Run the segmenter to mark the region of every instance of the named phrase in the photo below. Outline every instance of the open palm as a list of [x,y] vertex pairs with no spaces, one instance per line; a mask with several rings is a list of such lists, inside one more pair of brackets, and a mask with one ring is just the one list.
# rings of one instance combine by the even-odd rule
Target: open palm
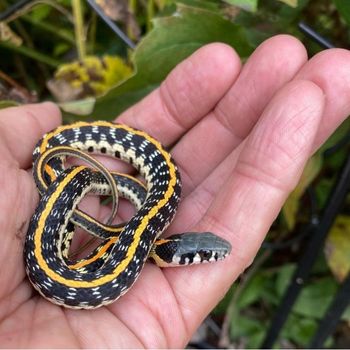
[[0,231],[2,236],[0,247],[0,345],[6,347],[150,347],[157,348],[185,346],[198,325],[225,293],[234,280],[252,261],[263,239],[289,193],[294,188],[308,158],[350,113],[350,53],[345,50],[327,50],[308,61],[304,47],[294,38],[287,36],[277,36],[263,43],[252,55],[242,69],[238,55],[230,48],[222,44],[212,44],[202,48],[174,69],[160,87],[139,103],[121,115],[118,121],[146,131],[172,149],[172,154],[179,166],[183,181],[183,197],[176,219],[168,231],[172,233],[188,231],[211,231],[229,240],[232,245],[232,253],[224,262],[208,265],[162,270],[148,263],[132,289],[118,301],[106,307],[90,311],[69,310],[51,304],[34,292],[25,275],[22,254],[24,239],[30,218],[38,201],[38,195],[30,172],[31,154],[36,141],[47,131],[61,123],[58,109],[51,103],[6,109],[0,112]]

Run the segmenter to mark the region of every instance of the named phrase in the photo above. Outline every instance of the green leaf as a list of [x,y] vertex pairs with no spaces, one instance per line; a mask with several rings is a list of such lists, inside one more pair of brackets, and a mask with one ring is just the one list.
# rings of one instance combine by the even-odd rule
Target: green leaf
[[31,9],[30,17],[32,17],[34,21],[39,21],[43,20],[48,17],[52,10],[51,6],[44,4],[40,5],[42,6],[36,6]]
[[350,24],[350,1],[346,0],[333,0],[333,2],[337,8],[337,9],[349,26]]
[[0,109],[8,108],[9,107],[17,106],[20,104],[16,102],[11,100],[2,100],[4,101],[0,101]]
[[112,89],[105,95],[97,99],[95,109],[93,114],[95,118],[112,119],[158,86],[172,69],[180,62],[206,43],[221,41],[234,47],[242,57],[248,56],[252,50],[243,28],[225,19],[219,15],[205,10],[182,5],[178,5],[177,10],[173,16],[157,18],[154,22],[154,27],[138,46],[133,57],[137,72],[128,80]]
[[95,102],[95,98],[91,97],[89,98],[85,98],[85,99],[67,102],[64,102],[58,103],[59,107],[65,112],[67,113],[71,113],[79,116],[84,115],[90,114],[92,112]]
[[230,288],[223,298],[215,308],[212,312],[216,315],[221,315],[225,314],[229,305],[231,300],[232,300],[233,295],[236,291],[238,284],[238,282],[235,282]]
[[316,330],[318,325],[317,321],[314,319],[301,317],[294,314],[291,314],[287,321],[286,325],[283,329],[281,336],[285,338],[289,339],[294,342],[299,346],[305,347],[309,342]]
[[348,274],[350,270],[350,216],[339,215],[336,220],[327,238],[325,246],[325,254],[327,262],[332,272],[339,282],[344,280]]
[[330,278],[322,278],[305,286],[302,290],[298,299],[293,309],[293,311],[300,315],[314,318],[321,319],[326,311],[335,294],[337,289],[337,285],[334,279]]
[[288,286],[294,273],[296,266],[295,264],[289,263],[291,264],[286,264],[282,266],[279,270],[277,274],[276,283],[276,290],[279,297],[282,297]]
[[177,1],[178,5],[180,3],[188,6],[201,8],[204,9],[216,12],[217,11],[219,11],[219,2],[215,1],[195,0],[179,0]]
[[232,339],[243,338],[241,341],[245,343],[245,348],[259,348],[263,339],[265,332],[265,324],[262,322],[253,318],[254,317],[248,317],[237,313],[236,318],[231,320],[231,325],[230,334]]
[[285,220],[290,231],[293,229],[295,225],[298,212],[300,199],[303,195],[306,189],[315,178],[321,170],[322,162],[322,156],[321,152],[317,152],[307,163],[297,186],[294,190],[289,196],[282,209],[282,213]]
[[238,299],[238,304],[237,306],[241,309],[250,305],[262,298],[263,293],[269,288],[266,288],[269,281],[262,273],[255,275],[252,279],[247,285]]
[[346,322],[350,323],[350,306],[348,306],[342,316],[342,319],[348,321]]
[[350,118],[347,118],[336,130],[327,140],[321,147],[318,152],[323,152],[330,148],[334,146],[345,137],[349,133],[350,129]]
[[243,9],[244,10],[251,12],[256,12],[258,5],[258,1],[256,0],[222,0],[225,2],[229,4]]

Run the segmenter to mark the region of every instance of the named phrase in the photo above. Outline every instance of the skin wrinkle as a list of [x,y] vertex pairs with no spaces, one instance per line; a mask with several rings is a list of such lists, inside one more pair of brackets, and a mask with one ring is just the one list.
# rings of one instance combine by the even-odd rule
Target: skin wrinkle
[[[68,314],[62,310],[61,314],[62,316],[65,320],[66,324],[70,326],[71,325],[68,318]],[[76,343],[78,348],[82,348],[82,343],[80,343],[79,339],[76,337],[75,337],[73,332],[71,331],[71,334],[72,338],[75,338],[75,343]],[[71,327],[69,327],[70,331],[71,329]]]
[[[22,250],[23,242],[16,238],[17,234],[18,220],[22,222],[22,216],[14,216],[11,221],[6,223],[4,221],[9,217],[1,218],[0,223],[2,232],[11,232],[11,240],[5,240],[2,244],[2,250],[5,252],[4,259],[0,267],[1,275],[4,278],[11,276],[7,287],[11,293],[15,289],[17,284],[24,276],[23,268],[17,268],[24,265],[20,259],[20,265],[14,263],[18,259],[18,255],[22,256]],[[19,208],[23,195],[21,192],[22,183],[19,178],[19,169],[13,168],[11,172],[8,171],[1,177],[7,181],[2,180],[3,196],[0,202],[0,206],[1,212],[4,212],[6,206],[10,202],[13,208]],[[11,266],[15,267],[14,269],[4,268],[6,266]],[[20,278],[17,278],[18,274]]]
[[[64,313],[63,311],[63,316],[67,324],[70,325],[71,329],[73,330],[74,328],[69,319],[69,313]],[[79,337],[75,337],[76,342],[78,346],[76,347],[81,349],[84,348],[84,345]],[[74,333],[73,331],[72,333]]]
[[[173,84],[169,85],[169,80],[171,79],[166,79],[163,84],[161,84],[159,91],[163,108],[164,113],[170,120],[174,121],[177,126],[181,128],[181,134],[187,131],[188,125],[182,123],[187,122],[192,118],[187,118],[183,119],[183,113],[180,106],[185,105],[188,110],[188,106],[192,107],[192,111],[190,113],[186,112],[190,115],[195,115],[194,108],[192,101],[188,96],[187,92],[192,90],[191,86],[192,82],[188,78],[188,74],[182,74],[182,79],[177,79],[177,83],[180,81],[182,86],[178,86],[178,83],[173,88]],[[189,57],[189,60],[182,64],[182,70],[189,70],[188,65],[191,65],[192,69],[195,69]],[[181,96],[177,95],[181,92]],[[173,92],[174,89],[175,95]]]
[[[15,208],[20,208],[19,213],[25,213],[22,219],[22,215],[17,217],[17,223],[15,228],[17,232],[22,227],[24,235],[21,235],[22,245],[24,242],[25,236],[27,229],[29,225],[30,217],[33,213],[37,204],[39,197],[37,191],[33,182],[26,171],[18,168],[18,176],[17,176],[20,188],[17,193],[17,198]],[[22,204],[27,203],[24,205]],[[25,198],[25,200],[22,199]]]
[[[350,85],[350,71],[348,63],[350,60],[350,51],[342,49],[332,49],[323,51],[311,58],[299,72],[295,79],[309,80],[321,88],[325,95],[326,104],[319,132],[318,138],[313,146],[313,153],[319,147],[326,137],[336,129],[343,121],[345,116],[349,115],[350,103],[348,88]],[[335,85],[338,89],[333,89]],[[331,66],[328,62],[332,62]]]
[[[273,187],[280,190],[280,191],[284,191],[288,190],[284,184],[284,179],[280,179],[276,178],[276,172],[274,171],[270,172],[264,167],[257,168],[252,161],[240,159],[237,163],[236,167],[234,171],[237,174],[242,176],[246,178],[265,185],[271,187]],[[270,158],[269,162],[270,166],[272,161]],[[273,163],[277,164],[276,162]]]
[[[169,291],[173,297],[175,302],[173,303],[176,305],[177,309],[176,311],[177,311],[178,318],[182,324],[182,328],[185,330],[184,339],[188,339],[190,338],[190,334],[187,324],[183,315],[181,311],[179,300],[177,298],[176,294],[173,289],[172,289],[168,279],[167,280],[167,276],[163,274],[164,279],[166,282],[167,283],[167,287]],[[169,343],[169,342],[165,337],[165,342],[167,346]],[[165,332],[164,330],[164,335],[165,335],[169,332]],[[172,339],[174,338],[170,338],[168,339]]]
[[[257,93],[257,88],[262,84],[251,84],[258,76],[260,81],[264,81],[264,84],[275,83],[272,85],[264,88],[264,95],[270,97],[274,94],[275,90],[288,80],[292,79],[299,68],[307,59],[306,51],[300,41],[285,35],[278,35],[268,40],[260,45],[251,56],[243,68],[241,74],[232,90],[227,93],[217,107],[219,111],[231,110],[228,106],[235,106],[235,118],[226,117],[227,123],[232,119],[235,123],[230,127],[236,130],[236,134],[241,139],[245,138],[260,115],[268,98],[264,99],[263,103],[260,103],[259,98],[261,94]],[[281,71],[273,76],[278,78],[278,82],[270,77],[278,68]],[[265,71],[268,79],[263,80],[262,75]],[[293,55],[286,54],[286,51],[292,51]],[[252,95],[252,89],[256,92],[255,96]],[[270,60],[271,55],[276,61]],[[259,65],[254,64],[259,60]],[[242,132],[237,132],[239,127]],[[258,106],[254,107],[258,102]],[[240,113],[243,109],[244,113]]]
[[[291,121],[294,120],[298,120],[299,114],[303,113],[311,109],[307,106],[293,115],[291,115],[290,121],[283,129],[287,132],[282,132],[283,138],[288,132],[288,126],[291,125],[291,128],[295,130],[289,138],[294,140],[293,145],[294,145],[292,153],[287,151],[292,149],[292,146],[288,149],[280,146],[281,137],[277,137],[280,136],[272,134],[272,136],[270,139],[273,146],[277,148],[278,153],[284,155],[284,159],[286,159],[285,163],[291,162],[295,162],[301,153],[302,154],[305,149],[306,140],[308,135],[304,131],[303,127],[300,123],[296,128]],[[312,109],[310,115],[315,114],[316,110],[312,111]],[[302,138],[304,142],[300,142],[300,138]],[[284,165],[282,163],[281,167],[282,169]],[[301,144],[303,146],[298,146]]]
[[[182,176],[183,182],[183,187],[182,192],[185,197],[194,190],[196,186],[204,180],[222,161],[232,150],[234,142],[231,132],[225,129],[216,119],[214,115],[210,112],[205,119],[198,122],[195,130],[191,131],[184,135],[179,144],[173,149],[172,153],[181,171],[186,173]],[[217,152],[217,142],[214,140],[220,138],[220,152]],[[187,173],[191,178],[188,182]],[[208,130],[213,131],[208,136]],[[192,170],[197,168],[197,172]],[[207,162],[209,158],[211,161]]]
[[232,125],[226,120],[233,119],[231,114],[231,116],[226,115],[221,108],[219,104],[212,112],[212,113],[219,124],[228,132],[232,135],[235,143],[237,144],[241,142],[243,140],[242,137],[235,132],[236,131],[234,125]]
[[[27,338],[25,342],[25,343],[29,344],[33,344],[32,340],[31,342],[34,333],[36,333],[34,327],[33,329],[34,323],[34,322],[37,323],[34,320],[36,319],[35,316],[37,308],[38,303],[39,305],[39,301],[38,299],[34,301],[33,310],[34,311],[29,314],[33,315],[33,317],[29,324],[29,326],[27,332],[26,331]],[[22,346],[23,348],[23,345]]]
[[[166,305],[170,305],[167,301],[172,299],[171,297],[172,295],[175,299],[170,303],[177,308],[175,311],[177,316],[172,317],[175,319],[179,319],[183,327],[178,326],[175,328],[170,326],[167,322],[168,321],[167,316],[163,314],[165,318],[162,323],[161,316],[164,309],[160,306],[152,311],[149,307],[146,302],[149,298],[148,293],[140,296],[136,295],[131,295],[131,298],[136,299],[138,303],[139,303],[148,310],[155,321],[158,324],[159,328],[163,330],[163,345],[157,344],[147,343],[147,339],[142,342],[145,346],[145,348],[168,348],[173,346],[169,342],[170,340],[174,340],[177,338],[171,335],[171,331],[175,331],[178,332],[179,328],[183,328],[186,332],[188,334],[185,323],[176,300],[175,295],[171,288],[168,280],[164,274],[163,274],[161,269],[156,266],[152,265],[147,267],[152,268],[153,272],[156,272],[157,276],[161,276],[162,281],[158,283],[157,289],[161,288],[163,292],[169,297],[165,301]],[[141,279],[139,279],[138,283],[144,283],[145,279],[141,275]],[[167,331],[164,325],[168,325],[168,329]],[[163,286],[163,282],[167,284]],[[137,308],[140,310],[142,308]],[[152,294],[152,290],[150,293]]]
[[[222,104],[218,104],[213,112],[220,123],[223,126],[228,130],[231,130],[231,132],[236,138],[235,142],[236,144],[246,137],[247,134],[254,124],[254,121],[258,118],[259,114],[253,114],[250,118],[248,112],[245,113],[244,120],[245,127],[243,130],[239,130],[236,119],[232,117],[232,110],[229,116],[226,106],[222,106]],[[231,104],[235,106],[236,110],[238,105],[245,105],[245,108],[240,108],[237,110],[243,109],[246,111],[251,109],[249,102],[243,103],[247,98],[241,96],[237,96],[236,93],[231,93],[229,98],[234,100],[234,103]],[[236,116],[239,114],[235,110],[234,114]],[[251,121],[251,123],[247,124],[247,121]],[[227,112],[224,111],[227,110]]]
[[[7,312],[4,312],[4,314],[0,319],[0,325],[1,327],[1,322],[10,317],[11,316],[15,315],[17,311],[21,308],[23,304],[31,298],[33,294],[33,291],[28,282],[24,278],[18,288],[22,291],[24,288],[25,290],[25,298],[17,305],[13,308],[10,307]],[[15,299],[12,295],[16,293],[10,293],[6,298],[11,300]],[[6,303],[2,300],[1,304],[5,304]],[[0,309],[3,310],[3,307]]]
[[[170,287],[169,287],[175,300],[178,307],[179,313],[180,313],[183,326],[185,333],[183,337],[183,341],[180,347],[183,348],[187,343],[190,339],[191,335],[194,332],[190,329],[192,328],[188,321],[187,317],[186,316],[186,309],[185,303],[184,296],[180,297],[179,294],[182,292],[179,293],[179,290],[172,287],[171,281],[168,279],[171,278],[171,274],[164,273],[165,277],[168,281]],[[192,307],[189,311],[193,311]],[[190,268],[192,267],[188,267],[186,268]]]
[[[165,327],[160,320],[159,315],[158,313],[152,312],[151,308],[144,302],[142,298],[138,298],[136,297],[138,303],[142,305],[143,309],[147,310],[147,314],[148,314],[154,319],[158,326],[158,328],[162,330],[162,336],[161,336],[163,343],[162,345],[158,344],[156,345],[152,344],[148,344],[149,342],[145,339],[141,340],[139,336],[138,338],[143,348],[162,348],[166,349],[169,348],[168,342],[167,339],[171,339],[166,337],[167,332],[165,331]],[[139,310],[143,310],[140,307]]]
[[167,79],[160,87],[159,92],[163,114],[167,119],[172,124],[179,129],[181,135],[186,132],[187,128],[186,125],[184,125],[180,122],[181,118],[179,113],[178,113],[175,101],[168,88]]
[[199,217],[204,216],[204,215],[207,211],[208,208],[212,202],[216,195],[212,190],[203,183],[201,186],[201,191],[200,196],[195,196],[191,197],[192,207],[194,204],[197,210],[198,214],[199,215],[193,215],[193,211],[191,214],[192,217],[198,216]]
[[[314,106],[307,105],[302,107],[297,105],[292,110],[298,109],[291,114],[282,107],[277,113],[273,107],[267,110],[267,115],[262,117],[259,127],[257,135],[253,138],[253,142],[248,140],[247,146],[255,150],[258,156],[250,157],[252,164],[245,163],[254,173],[256,158],[261,159],[258,163],[264,165],[264,167],[260,166],[260,171],[268,167],[270,172],[264,171],[268,178],[275,180],[275,173],[282,170],[288,164],[295,162],[306,146],[306,142],[308,138],[305,134],[301,132],[301,125],[306,126],[301,122],[297,123],[299,115],[309,115],[314,116],[320,113],[322,105],[315,109]],[[288,92],[289,96],[295,96],[295,92],[302,90],[302,87],[315,88],[314,93],[318,94],[322,93],[317,86],[310,82],[303,82],[299,81],[296,85],[294,82]],[[280,163],[276,168],[271,166],[270,162],[278,157]],[[289,146],[288,148],[281,146],[281,144],[286,144],[293,138],[293,147]],[[288,130],[288,142],[281,135],[287,135],[283,130]],[[277,99],[282,99],[285,94],[281,94]],[[286,114],[291,116],[287,119],[283,117]],[[269,120],[269,125],[265,124],[265,120]],[[305,97],[306,101],[309,102],[309,97]],[[302,135],[304,141],[299,141]],[[286,191],[292,189],[284,188]],[[269,115],[274,114],[273,118]],[[244,171],[245,174],[250,171]],[[286,183],[285,178],[282,181]],[[273,154],[270,153],[273,149]],[[236,165],[241,167],[241,164]],[[297,181],[292,186],[296,185]],[[279,187],[284,185],[280,184]]]
[[[129,332],[132,336],[133,334],[139,344],[141,344],[142,349],[143,348],[146,348],[143,342],[138,335],[133,332],[132,331],[130,327],[126,325],[125,321],[123,324],[123,325]],[[116,315],[110,310],[109,308],[109,313],[110,311],[111,315]],[[139,347],[139,346],[140,345],[136,346]]]
[[[0,325],[4,320],[10,316],[15,314],[22,304],[28,300],[29,300],[32,295],[32,289],[29,287],[28,282],[23,280],[19,287],[19,290],[25,292],[20,294],[20,298],[17,297],[19,296],[15,293],[11,293],[6,296],[0,303],[0,308],[1,312],[0,319]],[[23,299],[22,301],[16,300],[18,299]],[[24,295],[24,298],[22,298],[22,295]]]
[[[241,145],[237,147],[236,151],[229,154],[222,163],[209,174],[207,178],[203,181],[191,192],[186,195],[183,199],[178,211],[177,216],[181,220],[175,220],[167,231],[167,233],[176,233],[180,231],[184,228],[185,231],[194,226],[199,220],[200,216],[194,215],[193,208],[193,204],[199,201],[202,194],[201,191],[202,186],[217,188],[217,192],[221,188],[231,175],[237,161],[238,155],[241,152],[242,146],[245,142],[244,140]],[[209,201],[201,201],[203,206],[203,212],[207,212],[209,205]],[[183,226],[183,222],[189,223],[184,227]]]
[[[100,339],[100,344],[99,342],[100,347],[105,348],[109,347],[109,343],[108,342],[103,335],[103,331],[102,333],[99,326],[101,325],[98,325],[98,327],[95,327],[95,332],[97,332],[93,335],[95,336],[96,334],[96,337]],[[86,347],[87,343],[85,346]]]
[[[87,333],[88,324],[84,323],[85,319],[81,318],[77,324],[76,319],[77,321],[76,311],[68,310],[68,312],[64,312],[65,314],[64,316],[70,326],[78,344],[79,344],[79,348],[87,348],[87,342],[89,342],[89,338],[85,335],[91,335],[88,331]],[[99,339],[99,348],[107,348],[106,343],[103,336],[98,337],[94,335],[95,339]],[[90,320],[90,316],[92,319],[92,311],[88,309],[84,316]],[[109,312],[108,308],[104,308],[106,309],[96,311],[99,313],[107,313]],[[98,327],[93,327],[95,333]],[[103,346],[100,342],[103,341]]]
[[[113,305],[107,307],[111,310],[111,311],[123,324],[128,330],[129,331],[131,335],[135,335],[135,337],[139,343],[140,344],[142,345],[142,348],[149,348],[146,345],[147,340],[141,339],[143,338],[143,334],[138,334],[136,333],[134,327],[138,328],[139,324],[132,325],[128,325],[129,322],[130,324],[130,314],[124,315],[126,314],[120,313],[120,309],[124,307],[121,305],[122,306],[116,308],[112,312]],[[151,315],[154,319],[156,319],[155,315],[152,312]],[[138,308],[139,312],[141,313],[142,308]],[[139,298],[137,298],[137,302],[139,303],[140,302]],[[143,302],[142,304],[141,302],[142,306],[144,306]],[[137,307],[136,303],[134,307]],[[166,342],[165,338],[164,341]],[[148,307],[147,310],[149,310]]]
[[[138,342],[142,345],[142,348],[149,348],[146,344],[147,340],[143,339],[144,333],[136,334],[136,331],[140,325],[136,322],[133,326],[130,321],[133,313],[129,313],[123,309],[123,305],[113,305],[108,306],[109,309],[123,324],[129,330],[130,334],[135,334]],[[142,314],[146,316],[145,319],[150,320],[147,312],[147,315],[143,312],[143,308],[145,308],[148,313],[149,308],[145,306],[145,304],[141,301],[142,297],[132,296],[130,294],[125,297],[135,299],[132,303],[135,308],[139,310],[139,314]],[[153,319],[156,320],[158,327],[159,325],[156,316],[151,312],[150,314]],[[148,321],[148,325],[151,323]]]
[[[166,106],[172,116],[178,124],[182,126],[185,131],[187,129],[186,125],[182,125],[180,121],[182,116],[195,115],[195,106],[194,106],[191,98],[189,98],[189,92],[196,91],[192,88],[196,88],[197,72],[192,61],[191,57],[182,64],[181,75],[172,81],[172,84],[169,84],[168,78],[161,87],[160,91]],[[183,121],[185,122],[190,118],[184,118]],[[164,89],[165,94],[162,94],[162,89]],[[187,79],[190,75],[192,79]],[[193,71],[192,75],[189,73]],[[187,107],[184,109],[183,105]]]
[[[2,155],[2,161],[7,163],[5,164],[11,167],[18,167],[19,164],[18,163],[11,155],[11,151],[8,145],[8,143],[6,143],[6,133],[2,124],[0,122],[0,151]],[[1,117],[0,120],[1,122]]]
[[[197,64],[199,53],[195,53],[185,61],[181,63],[181,76],[179,73],[176,79],[172,77],[175,76],[174,72],[165,80],[160,89],[161,94],[163,93],[162,88],[166,88],[166,94],[162,95],[170,98],[166,101],[167,107],[174,119],[182,126],[181,118],[186,124],[183,125],[187,130],[192,124],[192,118],[187,116],[193,116],[197,114],[198,106],[196,102],[201,101],[208,108],[205,108],[207,112],[215,106],[217,101],[214,103],[210,101],[210,107],[208,102],[201,99],[200,91],[210,91],[211,83],[206,85],[206,81],[210,81],[211,73],[218,66],[222,67],[223,60],[219,55],[215,56],[217,61],[220,57],[220,62],[213,61],[209,61],[208,66],[206,70],[197,70]],[[212,44],[207,47],[203,48],[201,52],[205,50],[209,50],[211,47],[217,49],[233,52],[232,49],[227,46]],[[238,67],[239,61],[236,54],[231,61],[225,61],[225,69],[228,69],[228,63],[234,62],[231,66],[231,71],[235,64]],[[227,90],[231,84],[233,79],[239,71],[236,67],[236,72],[233,74],[231,73],[230,85],[227,86]],[[199,85],[201,88],[197,89]]]
[[[39,337],[42,342],[39,347],[47,347],[47,339],[43,337],[34,329],[45,330],[48,324],[56,324],[57,319],[63,317],[65,321],[66,317],[62,308],[57,308],[50,304],[49,304],[41,298],[36,298],[35,302],[33,315],[35,320],[35,314],[38,313],[39,322],[33,323],[34,328],[30,331],[30,335],[33,335],[31,343],[34,348],[35,339]],[[68,335],[66,332],[65,337],[60,338],[56,344],[52,347],[62,347],[62,339],[64,342],[66,345],[66,338],[70,338],[75,339],[75,343],[74,347],[76,347],[76,343],[78,343],[73,333],[69,327],[69,324],[66,320],[61,326],[60,329],[62,328],[70,331]],[[43,303],[47,310],[43,316],[40,309]],[[54,335],[57,331],[57,327],[54,328]],[[44,334],[46,332],[41,332]]]

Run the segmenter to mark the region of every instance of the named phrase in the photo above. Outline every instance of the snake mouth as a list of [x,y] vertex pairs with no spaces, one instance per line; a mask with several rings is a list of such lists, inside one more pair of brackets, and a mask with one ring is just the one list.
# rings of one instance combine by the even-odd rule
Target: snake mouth
[[157,248],[157,253],[167,264],[163,266],[179,266],[213,262],[222,260],[230,254],[231,250],[231,244],[227,241],[210,232],[197,233],[193,232],[188,232],[186,233],[179,234],[166,238]]

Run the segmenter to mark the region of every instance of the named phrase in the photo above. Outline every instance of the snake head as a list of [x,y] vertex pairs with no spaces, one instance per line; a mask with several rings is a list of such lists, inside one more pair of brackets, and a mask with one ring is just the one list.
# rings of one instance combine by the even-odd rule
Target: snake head
[[159,267],[179,266],[213,262],[224,259],[231,251],[231,245],[229,242],[210,232],[197,233],[193,232],[186,233],[178,234],[165,239],[158,239],[155,243],[150,256]]

